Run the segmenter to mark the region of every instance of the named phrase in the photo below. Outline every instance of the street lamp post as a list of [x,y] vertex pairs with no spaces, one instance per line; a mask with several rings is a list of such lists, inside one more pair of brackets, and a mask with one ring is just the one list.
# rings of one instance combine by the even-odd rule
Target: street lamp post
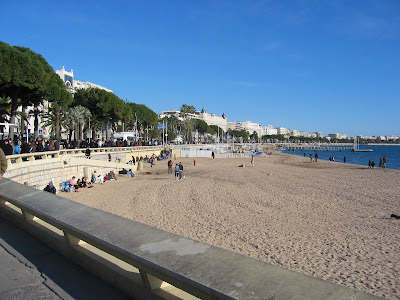
[[137,116],[135,111],[135,142],[137,142]]

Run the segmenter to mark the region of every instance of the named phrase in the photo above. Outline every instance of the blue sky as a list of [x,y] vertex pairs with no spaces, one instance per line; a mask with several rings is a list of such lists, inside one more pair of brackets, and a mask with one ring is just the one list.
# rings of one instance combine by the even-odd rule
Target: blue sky
[[170,109],[179,109],[182,104],[192,105],[200,111],[204,106],[208,113],[219,115],[225,112],[229,121],[251,121],[266,125],[280,126],[309,132],[322,131],[324,135],[335,132],[352,135],[400,135],[400,4],[399,0],[321,1],[314,0],[282,1],[207,0],[155,1],[15,1],[0,0],[0,40],[11,45],[25,46],[41,54],[55,70],[64,66],[68,70],[73,69],[76,79],[96,83],[111,89],[122,99],[146,105],[157,113]]

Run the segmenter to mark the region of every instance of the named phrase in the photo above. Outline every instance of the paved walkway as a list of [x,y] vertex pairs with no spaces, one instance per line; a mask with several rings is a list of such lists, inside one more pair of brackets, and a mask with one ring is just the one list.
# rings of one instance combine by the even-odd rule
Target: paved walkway
[[57,252],[51,249],[41,242],[0,217],[0,299],[4,300],[19,299],[17,300],[34,299],[121,299],[128,299],[125,295],[105,283],[84,270]]

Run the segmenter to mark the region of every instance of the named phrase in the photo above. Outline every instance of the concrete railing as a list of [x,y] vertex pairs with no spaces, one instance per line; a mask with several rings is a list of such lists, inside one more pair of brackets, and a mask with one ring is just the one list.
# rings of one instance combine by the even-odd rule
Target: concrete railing
[[49,193],[33,189],[4,178],[0,183],[0,214],[36,236],[80,265],[93,272],[104,280],[108,281],[132,297],[142,299],[171,299],[171,297],[189,299],[196,297],[204,299],[379,299],[368,294],[273,265],[235,253],[158,229],[62,198]]
[[[35,161],[39,159],[60,158],[70,156],[84,156],[85,154],[86,148],[79,148],[77,149],[64,149],[57,151],[50,151],[27,153],[22,154],[10,155],[6,156],[9,167],[11,166],[18,167],[15,166],[23,163]],[[93,156],[99,155],[107,153],[130,152],[151,151],[159,151],[164,148],[160,146],[134,146],[132,147],[117,147],[95,148],[90,148],[92,157]]]

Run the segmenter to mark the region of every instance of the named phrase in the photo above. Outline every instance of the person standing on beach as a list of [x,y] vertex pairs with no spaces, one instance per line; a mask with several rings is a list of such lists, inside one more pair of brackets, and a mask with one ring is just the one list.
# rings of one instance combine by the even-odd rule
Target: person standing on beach
[[383,157],[383,166],[381,167],[386,168],[387,159],[385,155]]
[[343,158],[343,163],[346,163],[346,157]]
[[196,165],[196,160],[193,160],[193,163],[195,167]]
[[180,181],[183,177],[183,166],[181,162],[179,164],[179,179]]
[[312,162],[313,158],[312,157],[312,153],[310,153],[309,157],[310,155],[310,162]]
[[317,162],[318,158],[318,152],[316,152],[315,155],[315,162]]
[[211,155],[212,157],[212,159],[215,159],[215,155],[213,150]]
[[251,155],[251,164],[253,168],[255,164],[255,162],[254,155]]
[[172,174],[172,169],[173,163],[171,159],[168,161],[168,174]]
[[178,164],[176,164],[175,169],[175,179],[177,179],[178,181],[179,173],[180,169]]

